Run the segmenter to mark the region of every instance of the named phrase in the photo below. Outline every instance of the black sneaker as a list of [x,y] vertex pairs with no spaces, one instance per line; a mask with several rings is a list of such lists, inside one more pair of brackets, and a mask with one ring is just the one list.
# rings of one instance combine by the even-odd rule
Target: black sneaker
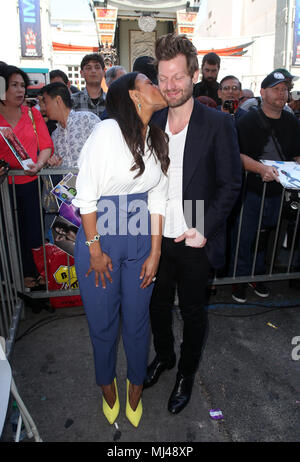
[[232,298],[239,303],[245,303],[247,299],[246,296],[246,283],[239,283],[241,284],[233,285],[232,288]]
[[270,293],[267,287],[261,282],[251,282],[247,284],[251,287],[252,287],[256,295],[261,296],[259,297],[265,298],[269,296],[270,294]]

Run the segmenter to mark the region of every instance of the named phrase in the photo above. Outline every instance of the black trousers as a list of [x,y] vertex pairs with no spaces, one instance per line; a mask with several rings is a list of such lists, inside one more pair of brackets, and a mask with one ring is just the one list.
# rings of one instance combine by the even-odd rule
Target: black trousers
[[183,320],[183,338],[181,346],[181,352],[178,367],[179,372],[186,376],[195,373],[198,367],[207,328],[207,313],[205,307],[206,288],[211,268],[204,248],[194,248],[186,246],[184,242],[176,243],[171,238],[163,238],[161,258],[150,306],[150,315],[154,346],[156,353],[160,360],[167,361],[174,357],[174,339],[172,325],[172,309],[174,304],[175,292],[177,286],[180,310]]
[[[18,215],[18,223],[20,236],[21,256],[24,277],[32,276],[35,277],[39,275],[33,258],[32,249],[42,245],[42,239],[41,220],[40,216],[38,180],[35,180],[28,183],[15,185],[17,211]],[[13,195],[12,186],[10,188],[11,201]]]

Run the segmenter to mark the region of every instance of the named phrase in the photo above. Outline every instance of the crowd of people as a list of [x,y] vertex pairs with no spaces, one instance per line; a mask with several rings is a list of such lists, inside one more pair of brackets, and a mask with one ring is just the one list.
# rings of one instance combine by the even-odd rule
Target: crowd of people
[[[227,275],[246,276],[252,273],[253,255],[260,214],[262,230],[267,231],[275,228],[279,218],[282,190],[275,167],[262,164],[261,160],[300,161],[300,92],[293,92],[293,76],[285,69],[275,69],[262,79],[259,97],[249,89],[243,89],[239,77],[227,75],[218,83],[221,60],[214,52],[203,56],[201,69],[202,79],[198,82],[200,73],[197,50],[185,36],[168,34],[156,40],[155,58],[144,56],[135,61],[132,73],[120,66],[114,66],[106,70],[102,56],[98,53],[85,56],[81,63],[81,74],[85,81],[85,89],[79,92],[71,86],[67,76],[60,69],[50,72],[50,83],[41,89],[38,105],[32,108],[23,104],[29,79],[21,69],[1,63],[0,74],[6,81],[5,99],[0,101],[0,126],[11,127],[33,161],[25,175],[15,178],[19,225],[22,230],[22,260],[26,287],[32,288],[44,283],[36,272],[30,250],[42,244],[36,173],[45,166],[69,168],[79,166],[74,204],[80,211],[82,224],[76,236],[75,262],[80,291],[87,316],[94,355],[97,384],[102,387],[104,415],[112,425],[120,410],[117,382],[116,359],[120,315],[127,365],[127,391],[126,416],[134,426],[138,427],[142,414],[142,391],[156,384],[162,372],[176,365],[172,327],[172,310],[176,289],[184,325],[176,381],[168,402],[168,411],[178,414],[189,402],[207,331],[206,297],[209,280],[214,272],[226,270]],[[266,245],[259,245],[254,274],[266,274]],[[18,168],[18,163],[0,136],[0,158],[9,163],[11,168]],[[232,296],[235,301],[245,304],[247,283],[233,285]],[[108,204],[112,204],[115,212],[114,226],[98,229],[106,217]],[[249,284],[258,296],[267,297],[270,291],[262,282]],[[134,223],[147,222],[147,232],[124,232]],[[147,368],[151,325],[155,356]],[[262,215],[260,209],[264,184],[267,184]],[[237,258],[235,250],[238,235],[240,242]],[[105,77],[108,92],[103,91],[102,82]],[[141,212],[142,206],[137,204],[146,203],[146,212]]]

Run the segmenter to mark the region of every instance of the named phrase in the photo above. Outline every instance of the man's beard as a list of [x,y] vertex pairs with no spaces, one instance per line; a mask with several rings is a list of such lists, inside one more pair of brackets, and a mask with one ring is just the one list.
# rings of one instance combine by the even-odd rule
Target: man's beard
[[169,107],[172,108],[179,107],[186,103],[192,96],[193,94],[193,84],[191,84],[191,86],[185,89],[185,90],[180,98],[173,101],[170,99],[165,95],[163,95],[168,104]]
[[211,77],[203,79],[208,85],[212,86],[216,83],[216,79]]

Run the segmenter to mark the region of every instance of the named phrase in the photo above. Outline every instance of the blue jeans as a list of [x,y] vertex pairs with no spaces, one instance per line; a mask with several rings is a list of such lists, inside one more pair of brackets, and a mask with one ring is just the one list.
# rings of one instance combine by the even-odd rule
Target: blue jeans
[[[244,200],[244,206],[242,220],[236,272],[235,276],[251,276],[254,256],[254,249],[256,240],[261,204],[261,195],[255,193],[251,191],[247,191]],[[278,220],[281,198],[280,194],[275,196],[265,197],[264,207],[262,216],[261,229],[271,229],[276,227]],[[233,272],[240,215],[239,213],[233,225],[231,236],[230,274],[232,276]],[[265,251],[266,249],[259,245],[257,253],[255,269],[254,274],[266,274]]]

